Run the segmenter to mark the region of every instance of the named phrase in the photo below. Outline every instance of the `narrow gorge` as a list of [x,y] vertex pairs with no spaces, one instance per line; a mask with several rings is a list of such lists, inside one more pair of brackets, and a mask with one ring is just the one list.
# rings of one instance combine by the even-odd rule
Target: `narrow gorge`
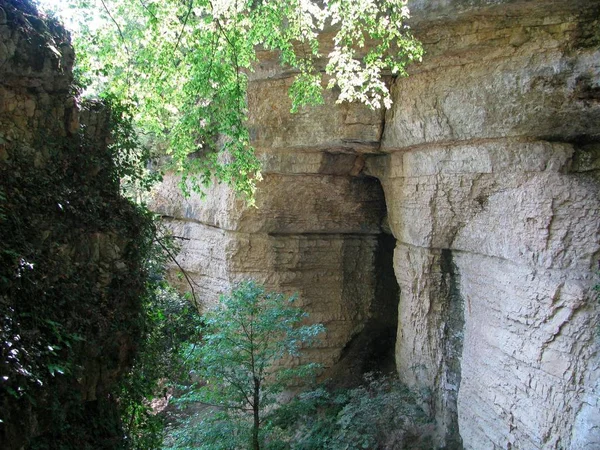
[[[355,387],[369,371],[395,375],[419,396],[420,405],[433,419],[434,448],[452,449],[592,450],[600,448],[600,45],[600,0],[412,0],[410,25],[426,52],[422,62],[410,64],[408,78],[387,77],[394,103],[388,111],[374,111],[358,104],[336,103],[339,91],[325,91],[325,105],[307,107],[292,115],[288,92],[296,73],[283,68],[278,54],[261,50],[247,87],[250,138],[263,167],[253,207],[224,183],[208,187],[205,196],[183,197],[177,176],[169,172],[152,193],[150,205],[178,244],[177,264],[170,266],[170,280],[182,291],[192,290],[204,309],[212,306],[239,281],[251,278],[274,290],[297,295],[311,322],[325,324],[326,333],[294,363],[314,361],[326,368],[321,377],[334,387]],[[123,168],[112,148],[110,112],[99,102],[80,103],[73,82],[74,55],[69,33],[26,0],[0,0],[0,330],[3,336],[0,375],[0,447],[11,449],[50,448],[113,449],[126,447],[117,388],[139,350],[146,323],[150,249],[159,238],[148,213],[119,194]]]
[[167,177],[155,195],[152,205],[182,244],[177,260],[194,281],[196,293],[208,306],[237,280],[251,277],[283,292],[298,293],[312,320],[326,324],[326,337],[308,356],[328,367],[327,374],[342,383],[352,383],[365,371],[394,368],[402,380],[423,395],[423,404],[434,417],[440,448],[592,449],[600,446],[598,302],[594,300],[600,243],[600,2],[556,0],[416,0],[411,3],[411,25],[427,51],[423,63],[412,65],[409,78],[391,80],[394,104],[385,114],[354,105],[335,105],[336,92],[330,92],[325,105],[291,115],[287,92],[293,75],[281,69],[276,56],[265,51],[250,80],[248,100],[252,141],[263,164],[263,179],[258,186],[256,207],[249,207],[224,185],[210,187],[205,200],[181,197],[175,177]]

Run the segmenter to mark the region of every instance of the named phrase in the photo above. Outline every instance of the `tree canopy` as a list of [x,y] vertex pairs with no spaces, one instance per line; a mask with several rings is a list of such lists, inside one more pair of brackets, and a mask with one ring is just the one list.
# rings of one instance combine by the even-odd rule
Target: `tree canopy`
[[[295,72],[295,80],[289,91],[293,112],[305,106],[323,103],[322,88],[339,88],[338,102],[359,101],[373,108],[389,107],[392,101],[382,75],[406,76],[406,64],[421,58],[422,49],[404,22],[410,17],[406,0],[66,0],[75,13],[78,26],[75,35],[79,74],[99,92],[106,91],[121,99],[133,109],[138,128],[159,138],[177,170],[199,191],[214,177],[229,184],[251,199],[260,173],[260,165],[254,154],[246,125],[247,115],[246,93],[248,75],[257,59],[257,49],[278,51],[282,65]],[[331,31],[331,43],[319,38],[324,30]]]

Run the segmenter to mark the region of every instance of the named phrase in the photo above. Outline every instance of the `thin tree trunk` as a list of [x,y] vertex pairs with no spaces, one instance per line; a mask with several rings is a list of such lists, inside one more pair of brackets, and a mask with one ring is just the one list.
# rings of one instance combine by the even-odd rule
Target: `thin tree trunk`
[[260,450],[259,439],[259,434],[260,418],[259,413],[260,403],[260,382],[258,378],[254,376],[254,384],[253,407],[253,414],[254,420],[253,425],[252,446],[252,450]]

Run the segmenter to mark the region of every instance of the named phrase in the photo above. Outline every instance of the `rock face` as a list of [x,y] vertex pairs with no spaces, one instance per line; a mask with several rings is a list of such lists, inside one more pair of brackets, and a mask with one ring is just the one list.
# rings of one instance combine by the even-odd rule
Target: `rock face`
[[[116,165],[108,145],[108,113],[102,105],[94,104],[79,108],[71,89],[73,53],[67,32],[55,22],[39,15],[30,2],[22,0],[0,0],[0,449],[43,448],[113,449],[119,447],[122,435],[114,392],[118,380],[131,363],[141,331],[141,298],[145,292],[144,247],[148,245],[146,234],[150,220],[120,195]],[[85,132],[80,134],[80,122],[85,125]]]
[[374,179],[314,173],[303,176],[286,172],[265,174],[256,208],[248,208],[222,185],[210,189],[206,201],[198,200],[181,201],[176,184],[162,186],[154,208],[161,212],[175,235],[184,239],[178,261],[195,282],[194,288],[201,302],[210,304],[236,281],[250,277],[287,292],[299,294],[302,306],[311,312],[311,319],[326,323],[328,328],[322,347],[315,350],[311,356],[329,367],[339,359],[342,349],[362,328],[371,314],[370,309],[377,287],[376,270],[379,226],[384,212],[383,192],[379,183]]
[[[393,81],[394,106],[383,115],[355,105],[321,106],[291,116],[285,91],[291,82],[288,74],[274,74],[269,58],[257,68],[248,95],[254,142],[264,163],[264,180],[259,187],[256,210],[247,208],[223,186],[213,187],[206,201],[179,199],[172,179],[158,193],[155,206],[182,241],[181,263],[193,276],[202,301],[210,303],[236,280],[251,276],[283,291],[298,292],[312,319],[328,326],[327,335],[313,357],[328,366],[333,377],[379,367],[366,356],[376,348],[393,349],[399,377],[423,394],[424,403],[436,419],[440,446],[451,448],[590,449],[600,447],[598,303],[593,294],[600,251],[600,4],[598,0],[487,0],[415,0],[412,5],[412,26],[427,50],[424,62],[412,68],[410,78]],[[396,329],[395,344],[383,330]]]

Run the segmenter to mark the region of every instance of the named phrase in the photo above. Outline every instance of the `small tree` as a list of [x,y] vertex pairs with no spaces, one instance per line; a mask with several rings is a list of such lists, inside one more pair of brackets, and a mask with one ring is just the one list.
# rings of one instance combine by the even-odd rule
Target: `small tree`
[[282,358],[287,355],[298,357],[302,347],[310,345],[325,328],[321,325],[300,325],[308,314],[293,305],[295,297],[286,298],[283,294],[267,292],[264,287],[253,281],[244,281],[236,286],[229,296],[222,297],[218,307],[207,314],[205,333],[202,343],[193,350],[193,359],[201,385],[189,398],[216,406],[218,410],[210,419],[202,422],[199,435],[202,448],[234,448],[241,445],[245,448],[248,442],[253,450],[261,449],[261,431],[268,423],[268,412],[283,389],[291,384],[314,374],[318,365],[308,364],[292,366],[282,364]]

